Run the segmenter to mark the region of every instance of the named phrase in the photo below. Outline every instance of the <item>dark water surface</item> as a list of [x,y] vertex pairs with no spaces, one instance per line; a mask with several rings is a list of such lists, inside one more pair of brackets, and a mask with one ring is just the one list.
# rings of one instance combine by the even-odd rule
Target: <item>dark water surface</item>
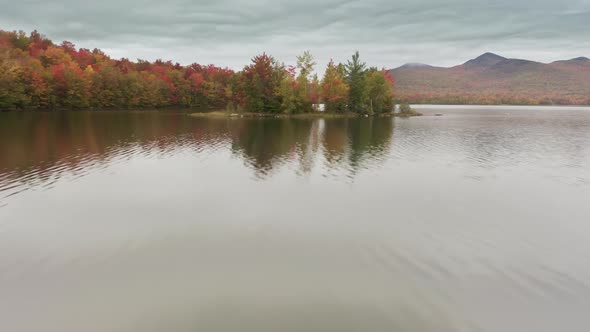
[[470,110],[447,107],[423,110],[426,114],[445,113],[443,117],[427,116],[409,119],[244,120],[190,118],[181,114],[147,112],[50,113],[0,113],[0,331],[22,332],[217,331],[392,331],[587,332],[590,326],[590,109],[475,108]]

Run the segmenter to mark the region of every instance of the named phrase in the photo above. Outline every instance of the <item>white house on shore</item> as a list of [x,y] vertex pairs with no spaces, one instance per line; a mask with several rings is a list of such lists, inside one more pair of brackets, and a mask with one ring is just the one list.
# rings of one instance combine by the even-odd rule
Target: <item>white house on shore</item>
[[320,112],[325,112],[325,104],[321,103],[322,104],[313,104],[312,106],[315,111]]

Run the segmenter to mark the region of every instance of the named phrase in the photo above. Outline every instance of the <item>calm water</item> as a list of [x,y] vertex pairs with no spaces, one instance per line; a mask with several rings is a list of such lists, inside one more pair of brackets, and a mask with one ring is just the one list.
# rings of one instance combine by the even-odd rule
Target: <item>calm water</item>
[[447,107],[424,110],[426,114],[445,113],[442,117],[428,116],[410,119],[252,120],[199,119],[171,113],[0,113],[0,330],[13,332],[226,331],[480,331],[501,332],[589,331],[590,323],[590,109],[479,108],[470,110]]

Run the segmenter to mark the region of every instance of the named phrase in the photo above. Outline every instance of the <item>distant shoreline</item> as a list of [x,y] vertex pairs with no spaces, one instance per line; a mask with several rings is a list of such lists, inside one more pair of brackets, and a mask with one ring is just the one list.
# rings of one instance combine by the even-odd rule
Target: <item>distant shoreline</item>
[[411,104],[412,107],[416,109],[438,109],[442,110],[447,109],[483,110],[488,109],[511,109],[515,110],[520,109],[534,110],[536,109],[540,110],[547,109],[569,109],[586,110],[590,110],[590,105],[508,105],[504,104],[500,105],[482,105],[460,104],[455,105],[439,104]]
[[[190,108],[174,107],[162,107],[158,108],[97,108],[75,109],[20,109],[16,110],[6,109],[0,109],[1,113],[19,112],[28,113],[75,112],[145,112],[156,111],[163,112],[167,111],[188,113],[186,114],[197,117],[201,114],[205,117],[230,117],[231,113],[224,111],[213,111],[201,112],[195,111]],[[453,105],[441,104],[411,104],[411,107],[417,110],[426,110],[430,109],[445,110],[461,109],[468,110],[502,109],[513,110],[523,109],[532,110],[562,109],[583,110],[590,110],[590,105],[486,105],[459,104]],[[234,113],[246,117],[274,117],[309,118],[313,117],[336,118],[345,118],[360,117],[364,115],[351,112],[339,113],[322,112],[310,113],[284,114],[277,113]],[[398,114],[388,113],[379,113],[374,116],[399,116]]]

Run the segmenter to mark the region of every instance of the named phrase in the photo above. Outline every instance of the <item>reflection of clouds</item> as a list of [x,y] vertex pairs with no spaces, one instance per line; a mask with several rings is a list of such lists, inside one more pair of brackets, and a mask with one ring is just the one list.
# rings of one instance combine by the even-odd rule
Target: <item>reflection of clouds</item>
[[[100,331],[157,330],[190,331],[514,331],[583,331],[586,326],[590,295],[587,233],[588,187],[574,187],[546,180],[547,175],[562,176],[558,181],[587,178],[590,167],[590,115],[566,113],[524,114],[508,118],[446,113],[444,117],[401,119],[252,120],[200,119],[162,113],[0,114],[0,184],[21,180],[12,190],[56,185],[50,196],[28,192],[0,203],[0,256],[3,280],[0,287],[2,312],[15,312],[1,322],[13,330],[78,331],[89,325]],[[311,181],[300,181],[300,175],[315,176]],[[86,181],[63,183],[83,175]],[[334,182],[317,177],[334,174]],[[497,173],[497,182],[485,177]],[[97,312],[113,318],[104,321]],[[258,183],[248,176],[258,174]]]
[[[410,121],[397,121],[396,126],[396,139],[393,148],[392,159],[449,167],[466,172],[465,177],[479,181],[496,175],[498,171],[507,171],[521,170],[551,174],[556,173],[563,177],[560,181],[583,183],[578,175],[580,169],[588,169],[590,165],[590,138],[589,134],[590,120],[587,109],[529,109],[525,108],[509,110],[501,108],[491,108],[484,111],[465,109],[454,110],[450,107],[445,107],[445,117],[436,117],[428,116]],[[425,110],[427,113],[440,111]]]

